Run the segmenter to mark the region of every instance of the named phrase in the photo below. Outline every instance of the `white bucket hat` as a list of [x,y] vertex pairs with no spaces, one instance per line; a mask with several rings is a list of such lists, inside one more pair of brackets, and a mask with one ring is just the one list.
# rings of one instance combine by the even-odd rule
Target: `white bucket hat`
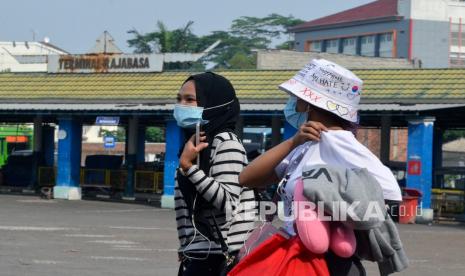
[[363,81],[350,71],[332,62],[322,59],[314,59],[301,70],[292,78],[279,86],[280,89],[305,101],[313,105],[333,113],[346,120],[352,122],[358,122],[358,108],[362,89]]

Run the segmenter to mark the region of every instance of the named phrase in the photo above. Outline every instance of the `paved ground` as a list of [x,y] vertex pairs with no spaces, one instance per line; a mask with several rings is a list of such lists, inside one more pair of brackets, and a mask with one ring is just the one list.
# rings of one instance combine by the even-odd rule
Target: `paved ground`
[[[33,196],[22,196],[0,195],[0,275],[32,275],[36,276],[63,275],[69,276],[102,275],[176,275],[178,264],[176,250],[177,244],[174,219],[174,212],[144,205],[90,201],[71,202],[54,200],[46,201]],[[400,225],[400,233],[411,261],[411,267],[405,272],[398,275],[465,275],[465,227],[448,226]],[[378,275],[375,265],[367,263],[368,275]]]

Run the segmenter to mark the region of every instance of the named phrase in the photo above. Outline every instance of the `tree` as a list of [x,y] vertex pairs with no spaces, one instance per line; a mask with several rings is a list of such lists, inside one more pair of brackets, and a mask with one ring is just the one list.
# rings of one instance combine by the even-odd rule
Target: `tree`
[[273,40],[280,39],[283,35],[288,34],[288,28],[305,22],[303,20],[294,18],[293,16],[284,16],[274,13],[262,18],[244,16],[234,20],[231,27],[231,33],[236,36],[245,37],[253,37],[257,39],[264,47],[269,47]]
[[111,136],[115,137],[115,142],[125,142],[126,139],[125,130],[124,128],[118,127],[117,130],[112,131],[105,129],[100,129],[100,136],[104,137]]
[[[146,130],[146,136],[145,140],[148,142],[158,143],[162,143],[165,142],[165,136],[164,129],[159,127],[147,127]],[[111,136],[115,137],[115,141],[118,142],[125,142],[126,137],[125,129],[121,127],[118,127],[118,129],[113,131],[105,129],[100,129],[100,136],[104,137],[107,136]]]
[[[129,47],[135,48],[134,53],[163,53],[178,52],[193,53],[202,51],[210,45],[204,46],[204,45],[199,37],[192,33],[191,29],[194,21],[189,21],[184,27],[172,30],[169,30],[161,21],[157,21],[157,31],[142,34],[135,29],[133,29],[127,32],[135,37],[134,38],[127,40]],[[174,63],[169,63],[165,64],[165,69],[175,69],[175,70],[192,68],[193,67],[202,70],[204,69],[204,65],[202,62],[198,63],[194,62],[178,62]]]
[[252,58],[241,52],[238,52],[228,61],[229,67],[233,68],[248,69],[252,69],[256,68],[256,63],[254,58]]
[[[204,50],[218,40],[222,42],[206,56],[196,63],[181,63],[167,64],[166,69],[181,69],[194,68],[198,70],[204,69],[207,64],[214,64],[216,68],[241,69],[248,69],[255,68],[256,64],[256,58],[253,50],[272,48],[274,44],[282,41],[282,37],[288,33],[287,29],[292,26],[305,22],[292,16],[284,16],[277,14],[271,14],[262,18],[244,16],[234,20],[229,31],[214,31],[207,35],[203,36],[197,36],[192,33],[192,28],[193,22],[189,21],[184,27],[172,30],[168,30],[162,22],[158,21],[156,31],[143,34],[134,29],[129,31],[134,37],[128,41],[129,47],[135,48],[134,53],[147,53],[186,52],[190,53],[199,52]],[[275,46],[279,49],[288,49],[293,48],[293,41],[289,40]]]
[[449,129],[451,130],[446,130],[443,135],[443,143],[445,143],[459,139],[465,137],[465,130],[457,129]]
[[190,20],[184,27],[169,31],[162,21],[157,21],[157,31],[142,34],[134,28],[127,33],[134,35],[134,38],[127,40],[129,47],[135,48],[134,53],[156,53],[179,52],[195,52],[199,51],[198,43],[199,39],[197,36],[192,33],[191,28],[194,22]]
[[[272,44],[282,38],[282,36],[288,33],[287,28],[304,22],[303,20],[297,19],[291,16],[283,16],[276,14],[272,14],[263,18],[243,16],[233,21],[229,32],[223,31],[216,31],[202,39],[211,42],[221,39],[222,43],[212,51],[208,58],[208,61],[217,64],[216,68],[243,69],[250,69],[256,67],[256,57],[252,50],[259,49],[263,49],[272,48]],[[282,49],[288,49],[293,48],[293,41],[287,41],[277,46]]]
[[253,57],[252,49],[257,48],[258,46],[254,38],[239,37],[233,36],[229,33],[224,31],[216,31],[211,34],[207,36],[201,37],[203,45],[210,45],[216,41],[221,39],[221,43],[214,49],[209,53],[209,55],[202,60],[205,63],[212,63],[216,64],[215,68],[241,69],[245,69],[249,68],[249,66],[246,66],[247,68],[239,67],[234,67],[230,65],[235,63],[230,61],[235,55],[239,55],[244,58],[245,57],[251,60],[245,63],[248,64],[255,64],[255,60],[251,57]]
[[161,143],[165,142],[165,138],[164,131],[162,128],[158,127],[148,127],[146,130],[146,141],[149,142],[157,143]]

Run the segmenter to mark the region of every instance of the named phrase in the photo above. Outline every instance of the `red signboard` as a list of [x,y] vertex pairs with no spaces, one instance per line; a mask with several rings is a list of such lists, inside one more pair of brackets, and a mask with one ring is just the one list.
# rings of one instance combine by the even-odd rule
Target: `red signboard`
[[6,136],[6,142],[11,143],[24,143],[28,142],[28,137],[26,136]]
[[408,163],[408,174],[411,175],[420,175],[421,173],[421,160],[409,160]]

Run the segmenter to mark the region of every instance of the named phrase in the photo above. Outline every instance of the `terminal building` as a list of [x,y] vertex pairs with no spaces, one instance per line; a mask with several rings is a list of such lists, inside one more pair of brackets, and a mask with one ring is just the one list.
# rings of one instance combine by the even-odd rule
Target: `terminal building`
[[420,67],[429,68],[465,67],[465,1],[461,0],[378,0],[367,4],[320,18],[293,27],[289,30],[295,34],[295,46],[297,51],[311,51],[375,57],[404,58],[418,63]]
[[47,59],[49,55],[64,55],[69,53],[49,43],[49,38],[45,38],[43,42],[14,42],[16,41],[8,42],[4,42],[0,41],[0,72],[43,72],[47,71]]
[[[45,186],[52,187],[55,199],[81,199],[84,190],[93,188],[121,191],[124,198],[133,199],[136,193],[145,189],[160,193],[162,207],[174,207],[174,176],[178,163],[178,151],[183,140],[180,130],[172,116],[177,91],[187,77],[196,72],[186,71],[163,71],[163,56],[154,54],[96,53],[84,55],[63,55],[48,57],[47,72],[0,72],[0,122],[11,124],[33,124],[33,155],[25,159],[15,158],[19,162],[27,162],[33,172],[34,188]],[[465,128],[465,69],[458,68],[432,69],[403,68],[353,70],[365,82],[361,106],[361,127],[380,129],[379,155],[383,163],[404,174],[399,184],[421,190],[423,208],[435,208],[434,188],[454,188],[463,194],[462,180],[465,173],[465,166],[445,167],[443,163],[442,138],[445,130]],[[241,104],[241,116],[238,123],[239,137],[244,129],[252,127],[265,127],[270,129],[270,147],[293,135],[296,130],[286,123],[282,111],[288,96],[276,87],[294,75],[297,70],[283,69],[257,69],[253,70],[234,70],[217,72],[230,80],[234,86]],[[109,149],[107,156],[114,156],[82,163],[83,128],[97,124],[118,126],[125,129],[125,147],[117,155]],[[147,128],[156,126],[163,129],[166,143],[163,158],[163,167],[151,168],[144,166]],[[404,163],[392,159],[391,148],[396,146],[396,138],[391,136],[391,129],[407,128],[407,148],[404,154]],[[129,68],[128,60],[144,61],[144,68]],[[127,65],[116,68],[106,66],[124,60]],[[111,147],[115,141],[109,138],[103,145]],[[72,68],[65,68],[65,62],[72,63]]]

